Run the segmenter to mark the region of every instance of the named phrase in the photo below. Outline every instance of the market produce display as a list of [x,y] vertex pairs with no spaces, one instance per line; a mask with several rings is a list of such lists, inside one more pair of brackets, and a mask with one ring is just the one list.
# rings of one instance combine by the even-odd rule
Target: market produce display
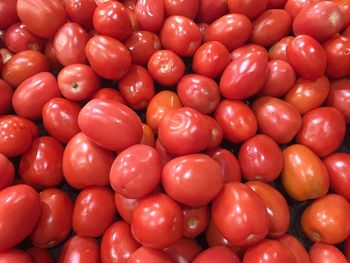
[[0,263],[314,263],[348,263],[350,257],[350,0],[41,0],[0,0]]

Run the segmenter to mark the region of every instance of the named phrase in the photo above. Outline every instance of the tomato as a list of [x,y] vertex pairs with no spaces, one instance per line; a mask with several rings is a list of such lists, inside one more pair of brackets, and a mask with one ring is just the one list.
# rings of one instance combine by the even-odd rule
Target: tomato
[[85,30],[85,29],[78,24],[73,22],[70,22],[63,25],[58,31],[55,36],[53,41],[55,53],[58,60],[63,66],[67,66],[73,64],[82,63],[86,63],[87,61],[85,53],[85,47],[87,43],[90,38],[89,34]]
[[54,47],[53,40],[48,40],[46,43],[45,49],[44,53],[47,58],[49,61],[50,66],[52,70],[58,70],[62,67],[57,58]]
[[49,71],[49,62],[47,58],[41,53],[37,51],[31,50],[26,50],[21,52],[20,52],[13,56],[4,66],[2,72],[3,79],[9,83],[10,85],[15,87],[22,83],[26,79],[38,73],[42,72]]
[[307,35],[300,35],[291,40],[287,48],[287,56],[290,63],[299,75],[304,78],[309,79],[316,79],[321,77],[325,73],[327,64],[327,57],[325,52],[320,44],[313,38]]
[[288,263],[296,263],[296,259],[290,250],[285,246],[276,240],[270,240],[266,239],[260,243],[248,249],[245,254],[242,263],[253,263],[257,262],[266,263],[281,263],[279,262]]
[[95,10],[97,5],[96,4],[95,0],[66,0],[65,9],[69,18],[70,21],[77,23],[84,27],[87,31],[88,30],[92,28],[92,21],[94,10]]
[[322,161],[307,147],[299,144],[295,144],[288,147],[283,150],[284,160],[284,167],[281,175],[282,183],[287,193],[293,198],[298,201],[304,201],[310,199],[314,199],[323,196],[328,192],[329,186],[329,178],[327,170]]
[[321,106],[327,98],[330,88],[330,82],[326,76],[322,76],[322,77],[315,80],[310,80],[299,78],[285,96],[285,101],[289,102],[292,105],[303,115],[311,110]]
[[350,80],[343,78],[345,79],[340,79],[335,81],[331,83],[330,90],[327,100],[326,104],[336,108],[343,113],[347,123],[350,123]]
[[197,256],[201,251],[201,249],[194,239],[189,239],[181,238],[170,246],[170,247],[163,249],[166,253],[170,256],[174,263],[187,263],[192,262],[193,258]]
[[256,1],[244,0],[237,0],[239,1],[233,0],[228,0],[228,7],[230,12],[233,13],[238,13],[246,15],[249,19],[253,20],[267,8],[268,0],[260,0]]
[[12,108],[12,98],[14,91],[12,87],[5,81],[2,79],[0,79],[0,91],[1,95],[0,100],[0,114],[6,114],[10,112]]
[[143,135],[142,140],[141,138],[140,144],[148,145],[149,146],[154,147],[155,142],[154,133],[150,126],[146,124],[143,123],[142,125]]
[[[126,106],[118,102],[106,100],[95,99],[88,102],[79,113],[78,122],[80,128],[85,134],[99,145],[109,150],[116,151],[120,151],[125,149],[128,147],[140,142],[142,137],[142,127],[141,122],[136,113]],[[114,132],[118,129],[118,133]]]
[[140,0],[136,2],[135,11],[135,16],[137,24],[138,25],[140,29],[145,30],[152,32],[158,32],[161,28],[163,24],[164,18],[164,4],[163,0]]
[[20,263],[35,263],[32,257],[27,253],[18,249],[11,249],[9,250],[8,250],[0,252],[0,263],[9,263],[13,262]]
[[42,111],[45,104],[52,99],[61,96],[61,92],[60,92],[56,78],[51,73],[47,72],[41,72],[30,77],[24,81],[18,86],[13,95],[12,99],[12,103],[13,107],[17,114],[26,118],[37,120],[42,117]]
[[130,256],[141,246],[137,242],[132,235],[130,226],[126,223],[122,221],[118,221],[110,226],[103,235],[101,245],[101,262],[120,263],[127,263]]
[[206,115],[203,116],[206,118],[208,124],[211,131],[211,137],[209,142],[206,148],[206,150],[214,149],[220,145],[223,139],[223,130],[220,125],[213,117]]
[[104,78],[109,79],[120,80],[127,73],[131,66],[131,58],[130,53],[126,47],[122,43],[115,39],[111,37],[107,36],[98,35],[92,37],[87,43],[85,49],[86,56],[93,70],[99,75]]
[[164,167],[166,163],[170,161],[170,160],[174,158],[174,156],[170,154],[165,150],[164,146],[160,143],[159,139],[157,139],[154,146],[160,155],[162,163],[162,167]]
[[209,247],[221,246],[226,246],[232,248],[232,244],[221,234],[214,223],[212,217],[206,229],[206,240]]
[[155,90],[153,80],[151,76],[147,70],[143,67],[138,65],[132,65],[129,71],[118,83],[119,87],[119,91],[130,107],[136,110],[140,110],[145,109],[155,94]]
[[212,247],[205,250],[196,257],[192,262],[193,263],[208,263],[216,261],[218,262],[225,263],[239,263],[241,262],[238,256],[235,254],[228,248],[224,246],[215,246],[217,247]]
[[5,0],[0,2],[0,18],[1,16],[0,23],[0,29],[5,29],[12,24],[18,20],[17,11],[16,9],[17,1],[11,0]]
[[149,59],[156,51],[161,49],[161,43],[159,37],[155,34],[151,32],[145,31],[136,31],[132,32],[127,40],[124,44],[129,50],[130,52],[133,64],[147,65]]
[[332,2],[336,4],[339,8],[341,10],[343,21],[343,29],[347,27],[350,23],[350,2],[347,0],[332,0]]
[[52,256],[48,250],[42,248],[32,247],[26,251],[34,260],[35,263],[55,263],[53,256]]
[[220,232],[234,245],[245,246],[252,245],[260,241],[268,234],[269,228],[269,219],[264,202],[256,193],[247,186],[239,182],[231,182],[226,184],[221,192],[212,203],[212,216],[215,224]]
[[107,87],[105,88],[99,89],[94,95],[92,98],[93,99],[109,100],[113,100],[123,104],[126,104],[125,100],[122,96],[120,92],[112,87]]
[[208,41],[199,47],[194,54],[192,64],[192,68],[195,73],[212,78],[215,78],[221,75],[226,67],[230,61],[230,55],[227,49],[224,45],[217,41]]
[[12,185],[15,177],[15,168],[11,161],[7,158],[4,154],[0,153],[0,169],[2,172],[1,171],[0,184],[0,190],[1,190]]
[[221,77],[220,82],[220,91],[223,96],[228,99],[246,99],[252,96],[258,92],[264,85],[266,80],[267,72],[268,59],[266,54],[254,52],[244,54],[233,61],[227,66]]
[[177,93],[180,99],[182,104],[186,107],[190,107],[204,114],[208,114],[212,113],[220,102],[220,92],[218,86],[215,81],[207,77],[195,74],[188,74],[181,79],[177,86]]
[[309,252],[310,257],[312,263],[346,263],[348,262],[345,257],[339,249],[334,246],[326,244],[319,243],[315,243],[311,248]]
[[16,53],[26,50],[30,49],[39,51],[43,51],[43,49],[44,43],[42,39],[38,37],[28,30],[26,26],[23,24],[19,23],[15,23],[10,26],[6,31],[4,37],[5,42],[7,47],[12,51]]
[[114,199],[115,205],[117,209],[118,213],[121,217],[126,223],[131,224],[132,214],[134,210],[138,205],[139,201],[138,199],[131,199],[127,198],[122,195],[118,193],[115,193],[115,197]]
[[6,250],[15,246],[26,238],[33,230],[39,218],[41,208],[40,199],[38,193],[32,188],[30,186],[19,184],[20,185],[11,186],[6,188],[0,192],[0,229],[1,233],[0,240],[0,251]]
[[199,22],[204,23],[210,23],[224,15],[227,14],[228,10],[227,4],[227,0],[199,0],[199,8],[198,13],[196,18]]
[[164,3],[165,12],[167,16],[178,15],[187,17],[191,19],[194,19],[198,13],[200,2],[199,0],[165,0]]
[[215,118],[222,128],[224,133],[224,137],[229,141],[235,143],[239,143],[244,141],[251,137],[256,133],[257,127],[257,121],[255,116],[253,112],[248,105],[241,101],[237,100],[222,100],[216,109],[214,114]]
[[132,216],[131,227],[133,235],[138,242],[149,248],[161,249],[169,246],[180,238],[183,232],[183,216],[181,207],[178,204],[165,194],[154,194],[140,200],[139,204],[134,211]]
[[289,13],[293,20],[295,19],[295,18],[298,14],[304,7],[308,6],[313,3],[319,2],[322,0],[287,0],[286,5],[285,3],[284,9]]
[[209,222],[210,215],[208,206],[203,206],[195,208],[186,206],[183,207],[184,223],[184,231],[183,236],[187,238],[195,238],[205,230]]
[[286,51],[289,44],[294,38],[294,36],[287,36],[276,42],[274,45],[273,44],[269,50],[269,59],[272,60],[282,60],[289,63],[289,62]]
[[319,2],[311,3],[301,10],[296,16],[293,23],[293,31],[295,35],[305,34],[310,36],[321,42],[328,39],[341,30],[344,24],[342,13],[339,7],[334,3],[330,1],[321,1]]
[[294,256],[296,260],[296,263],[311,263],[310,258],[307,251],[306,250],[303,245],[298,239],[291,235],[286,234],[286,235],[283,236],[278,238],[278,242],[279,240],[284,246],[288,247]]
[[[204,38],[205,42],[212,41],[217,41],[224,45],[229,51],[231,51],[240,46],[244,44],[248,39],[252,29],[252,25],[248,18],[244,15],[240,14],[229,14],[219,18],[212,23],[210,25],[205,32]],[[232,24],[236,24],[233,28]]]
[[302,119],[299,113],[296,108],[287,102],[277,98],[265,96],[259,98],[253,103],[252,108],[256,116],[259,128],[260,131],[273,139],[279,144],[283,144],[288,143],[291,141],[301,128],[302,124]]
[[350,61],[350,56],[347,51],[350,49],[350,39],[339,35],[336,35],[324,43],[323,46],[327,56],[327,75],[332,78],[339,78],[348,76],[350,73],[350,66],[349,59]]
[[161,143],[164,147],[166,151],[173,155],[181,155],[190,154],[202,151],[208,146],[211,136],[211,130],[205,117],[199,112],[194,109],[187,107],[181,107],[183,108],[176,109],[170,112],[163,117],[160,122],[158,132],[158,137]]
[[114,157],[113,153],[97,145],[93,142],[83,133],[78,133],[69,141],[65,149],[62,162],[63,172],[65,179],[70,186],[79,189],[89,186],[100,185],[100,186],[109,185],[109,173]]
[[135,251],[131,256],[127,262],[128,263],[151,262],[154,263],[174,263],[170,256],[162,250],[158,250],[145,247],[141,247]]
[[255,52],[260,56],[267,56],[267,52],[265,48],[260,45],[254,44],[246,44],[232,51],[230,55],[231,56],[231,60],[233,61],[237,59],[243,55],[248,55],[246,54],[251,53]]
[[96,240],[92,238],[82,237],[75,235],[68,240],[64,245],[59,257],[58,263],[68,263],[72,262],[83,263],[81,262],[88,263],[100,263],[100,255],[99,246]]
[[147,67],[149,72],[155,81],[164,86],[171,86],[176,84],[181,78],[184,74],[185,70],[185,65],[182,59],[178,55],[173,52],[169,50],[159,50],[154,52],[148,61]]
[[301,217],[301,223],[302,229],[308,238],[315,242],[320,242],[330,244],[337,244],[345,240],[350,235],[350,205],[344,197],[336,194],[329,194],[318,199],[306,208]]

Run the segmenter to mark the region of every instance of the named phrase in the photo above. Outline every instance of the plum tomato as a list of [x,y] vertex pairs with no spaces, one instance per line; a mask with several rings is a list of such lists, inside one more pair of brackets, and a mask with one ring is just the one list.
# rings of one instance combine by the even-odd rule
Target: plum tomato
[[328,105],[336,108],[341,112],[342,112],[345,118],[347,123],[350,123],[350,80],[345,78],[343,79],[336,80],[331,83],[330,90],[326,103]]
[[287,0],[285,4],[284,9],[289,13],[293,20],[295,19],[295,18],[298,14],[304,7],[308,6],[313,3],[322,1],[320,0]]
[[187,17],[191,19],[194,19],[197,15],[199,9],[200,1],[201,0],[165,0],[164,3],[165,12],[166,16],[178,15]]
[[267,50],[263,47],[261,45],[253,44],[246,44],[232,51],[230,55],[231,57],[231,61],[233,61],[237,59],[243,55],[248,55],[246,54],[255,52],[258,54],[256,55],[267,57]]
[[161,28],[163,24],[164,20],[165,13],[164,6],[164,1],[162,0],[138,0],[136,3],[135,10],[135,14],[136,22],[138,26],[141,30],[144,30],[152,32],[158,32]]
[[97,5],[95,0],[66,0],[65,9],[69,18],[70,21],[77,23],[84,27],[87,31],[88,30],[92,29],[93,25],[93,18],[94,10],[96,9]]
[[[199,0],[199,8],[198,13],[196,19],[201,23],[210,23],[224,15],[228,12],[227,0]],[[188,0],[186,0],[187,3]]]
[[241,262],[238,256],[228,248],[224,246],[216,246],[207,249],[201,252],[192,262],[193,263],[208,263],[212,262],[229,263],[239,263]]
[[192,262],[193,259],[201,252],[201,248],[198,244],[194,239],[193,239],[182,238],[177,241],[167,248],[163,249],[163,251],[167,253],[171,258],[173,261],[173,263],[181,263]]
[[311,263],[308,253],[301,242],[295,237],[291,235],[287,234],[280,237],[278,238],[278,242],[279,240],[284,246],[288,247],[294,256],[296,260],[296,263]]
[[4,154],[0,153],[0,169],[1,173],[0,180],[0,190],[1,190],[12,185],[15,177],[15,168],[13,164]]
[[309,252],[310,257],[312,263],[346,263],[348,262],[345,257],[344,255],[339,249],[332,245],[319,243],[315,243],[311,248]]
[[0,29],[3,30],[10,26],[11,25],[18,20],[16,5],[17,7],[17,1],[9,0],[5,0],[0,3],[0,18],[1,16],[0,23]]
[[105,87],[100,89],[93,95],[92,99],[112,100],[116,101],[123,104],[126,104],[126,102],[120,92],[112,87]]
[[294,36],[286,36],[277,42],[272,45],[269,50],[269,59],[272,60],[282,60],[289,63],[289,61],[287,55],[287,51],[286,51],[289,44],[294,38]]
[[233,13],[238,13],[246,15],[249,19],[253,20],[267,8],[268,0],[258,0],[254,1],[246,0],[227,0],[228,7],[230,12]]
[[149,248],[143,246],[139,248],[132,254],[127,262],[128,263],[151,262],[154,263],[174,263],[170,255],[169,255],[165,252],[161,250]]
[[1,95],[0,100],[0,113],[1,115],[6,114],[10,112],[12,108],[12,98],[14,91],[12,87],[5,81],[2,79],[0,79],[0,91]]
[[350,23],[350,4],[349,0],[330,0],[334,3],[340,8],[342,14],[343,20],[343,29],[345,29]]
[[187,238],[194,238],[201,234],[206,228],[209,222],[210,217],[210,213],[209,208],[206,204],[205,206],[198,207],[196,208],[187,206],[183,206],[184,224],[184,231],[183,236]]

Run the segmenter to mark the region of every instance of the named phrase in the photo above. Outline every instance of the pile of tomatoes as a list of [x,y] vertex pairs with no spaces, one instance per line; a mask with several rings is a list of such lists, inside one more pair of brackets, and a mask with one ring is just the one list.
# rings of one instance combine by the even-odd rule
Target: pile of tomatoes
[[[0,263],[126,263],[350,263],[350,152],[346,137],[350,120],[350,0],[123,0],[0,0]],[[298,214],[291,214],[289,209],[297,204],[304,208]]]

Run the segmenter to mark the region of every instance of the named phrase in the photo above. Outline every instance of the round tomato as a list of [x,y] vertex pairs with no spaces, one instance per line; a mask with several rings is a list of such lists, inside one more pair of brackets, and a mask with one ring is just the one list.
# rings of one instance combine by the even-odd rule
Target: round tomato
[[284,246],[288,247],[294,256],[296,260],[296,263],[311,263],[308,253],[301,242],[295,237],[287,234],[283,236],[278,238],[278,242],[279,240]]
[[90,30],[92,28],[92,24],[93,14],[97,6],[95,0],[66,0],[65,9],[69,18],[70,21],[75,22],[79,24],[85,28],[86,30]]
[[212,262],[229,263],[239,263],[241,262],[238,256],[234,253],[228,248],[224,246],[215,246],[217,247],[212,247],[205,250],[198,255],[192,262],[193,263],[208,263]]
[[348,262],[345,257],[343,253],[337,248],[334,246],[326,244],[319,243],[315,243],[311,248],[309,252],[310,257],[312,263],[346,263]]
[[152,32],[158,32],[161,28],[163,24],[164,18],[164,1],[162,0],[139,0],[141,1],[137,1],[135,8],[135,14],[136,22],[139,28],[143,30],[146,30]]
[[335,81],[331,83],[330,91],[328,95],[327,102],[327,104],[336,108],[343,113],[343,114],[346,119],[347,123],[350,123],[350,80],[346,79],[341,79]]
[[201,252],[201,248],[200,247],[194,239],[191,239],[181,238],[169,247],[162,250],[166,252],[169,256],[170,256],[174,263],[183,263],[192,262],[193,259]]
[[52,256],[48,250],[42,248],[32,247],[26,251],[34,260],[35,263],[55,263],[53,256]]
[[0,114],[5,114],[9,113],[12,108],[12,98],[14,91],[12,87],[5,81],[1,79],[0,80],[0,91],[1,95],[0,100]]
[[0,184],[0,190],[1,190],[12,185],[15,177],[15,168],[11,161],[7,158],[4,154],[0,153],[0,169],[2,172],[1,171]]
[[232,13],[238,13],[246,15],[246,16],[252,20],[254,19],[260,14],[267,8],[268,0],[259,0],[255,1],[245,0],[228,0],[227,2],[229,10]]
[[11,250],[7,250],[0,252],[0,262],[3,263],[10,263],[14,262],[19,263],[36,263],[31,256],[27,253],[18,249],[9,249]]
[[151,262],[154,263],[174,263],[170,256],[165,252],[161,250],[158,250],[145,247],[141,247],[135,251],[131,256],[127,262],[128,263]]

